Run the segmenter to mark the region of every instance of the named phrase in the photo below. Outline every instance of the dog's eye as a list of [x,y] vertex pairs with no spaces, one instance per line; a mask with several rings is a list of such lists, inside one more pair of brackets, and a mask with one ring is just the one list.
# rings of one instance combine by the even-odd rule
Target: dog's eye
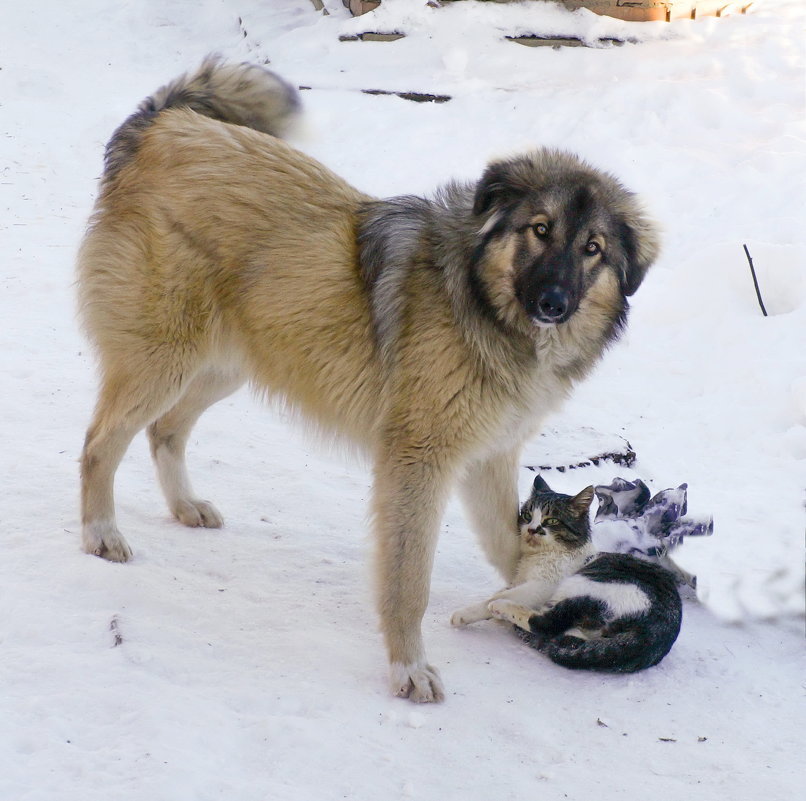
[[599,254],[601,251],[599,244],[593,240],[589,240],[585,247],[586,254],[591,256]]
[[533,230],[536,236],[542,239],[548,236],[549,232],[549,227],[548,223],[543,222],[539,222],[533,226]]
[[524,511],[521,515],[521,519],[523,523],[530,523],[532,520],[532,513],[529,511]]
[[555,527],[561,524],[558,518],[550,517],[543,520],[542,525],[549,527]]

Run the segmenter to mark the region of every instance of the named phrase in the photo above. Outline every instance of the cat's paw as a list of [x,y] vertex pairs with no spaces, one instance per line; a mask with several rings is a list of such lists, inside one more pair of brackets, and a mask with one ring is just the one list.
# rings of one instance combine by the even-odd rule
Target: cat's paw
[[507,619],[507,614],[510,609],[518,606],[514,602],[503,599],[496,599],[488,603],[487,608],[492,616],[498,619]]
[[397,662],[391,664],[389,676],[391,692],[398,697],[406,698],[416,703],[429,703],[440,702],[444,700],[444,689],[438,671],[421,660],[420,662],[405,664]]
[[526,630],[530,630],[529,622],[529,618],[534,614],[534,610],[506,599],[497,599],[490,602],[487,606],[488,611],[492,617],[501,620],[512,623]]
[[458,610],[451,615],[450,621],[451,625],[455,627],[463,627],[467,625],[472,622],[465,614],[465,610],[463,608],[462,610]]
[[488,611],[487,603],[476,604],[457,610],[451,617],[451,625],[457,627],[463,627],[476,622],[489,619],[490,615]]

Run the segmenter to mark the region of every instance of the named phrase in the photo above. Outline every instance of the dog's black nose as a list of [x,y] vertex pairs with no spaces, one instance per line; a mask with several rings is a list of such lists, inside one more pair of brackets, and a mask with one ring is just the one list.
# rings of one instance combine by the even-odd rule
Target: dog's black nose
[[545,322],[552,322],[560,319],[564,317],[568,311],[570,299],[568,292],[558,286],[553,286],[544,291],[540,296],[538,300],[538,309],[539,315]]

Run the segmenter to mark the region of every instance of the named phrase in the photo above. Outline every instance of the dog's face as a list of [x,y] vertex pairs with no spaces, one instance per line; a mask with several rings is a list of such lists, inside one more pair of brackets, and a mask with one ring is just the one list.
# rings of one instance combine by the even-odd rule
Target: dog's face
[[538,327],[557,326],[571,319],[607,269],[618,279],[618,292],[611,302],[625,305],[623,299],[636,291],[658,251],[658,234],[631,194],[613,178],[589,167],[570,154],[544,149],[530,155],[491,164],[476,187],[473,212],[480,218],[479,277],[488,300],[505,320],[521,315]]

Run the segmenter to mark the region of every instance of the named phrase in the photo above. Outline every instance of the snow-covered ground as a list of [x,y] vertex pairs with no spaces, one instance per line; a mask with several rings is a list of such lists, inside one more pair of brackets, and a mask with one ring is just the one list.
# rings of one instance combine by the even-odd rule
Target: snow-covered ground
[[[803,788],[803,557],[806,451],[806,128],[804,124],[804,12],[800,0],[766,0],[751,15],[668,24],[629,24],[535,3],[507,7],[469,0],[433,10],[422,0],[386,0],[376,13],[353,21],[338,0],[327,0],[330,16],[315,12],[309,0],[155,0],[136,2],[38,0],[0,10],[0,325],[3,510],[0,569],[0,800],[5,801],[410,799],[568,799],[794,798]],[[547,435],[526,444],[524,465],[588,455],[598,438],[627,437],[639,456],[632,471],[610,465],[546,476],[561,491],[640,475],[655,490],[688,482],[690,513],[715,518],[715,534],[685,545],[678,561],[699,576],[700,602],[688,598],[681,638],[661,666],[630,677],[579,675],[555,666],[492,623],[453,631],[450,612],[499,588],[454,503],[445,520],[424,627],[431,660],[441,668],[449,696],[442,706],[420,708],[390,697],[368,579],[367,467],[324,452],[244,392],[216,406],[197,425],[190,458],[196,486],[222,508],[228,523],[222,531],[188,530],[169,519],[154,479],[144,438],[137,438],[117,476],[119,523],[137,553],[132,563],[116,566],[80,553],[77,458],[94,399],[94,364],[73,314],[73,259],[93,198],[105,140],[140,99],[214,50],[230,58],[264,61],[304,90],[307,126],[294,142],[361,188],[374,194],[426,193],[450,178],[476,178],[488,159],[538,144],[574,149],[642,194],[665,229],[665,252],[635,297],[629,332],[550,424]],[[502,37],[527,32],[641,40],[611,48],[526,48]],[[441,93],[453,98],[441,105],[363,94],[360,89]],[[340,42],[340,34],[392,29],[408,34],[397,42]],[[770,317],[761,317],[743,249],[750,247]]]

